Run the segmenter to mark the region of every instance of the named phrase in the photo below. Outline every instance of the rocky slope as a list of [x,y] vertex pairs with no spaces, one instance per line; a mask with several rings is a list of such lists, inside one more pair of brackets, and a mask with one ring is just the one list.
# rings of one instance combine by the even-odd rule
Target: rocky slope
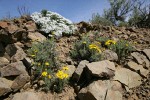
[[[46,40],[46,37],[39,32],[34,22],[29,18],[24,16],[20,18],[9,21],[0,21],[0,99],[9,100],[73,100],[77,99],[82,100],[139,100],[149,100],[150,94],[150,89],[149,84],[150,80],[149,76],[150,66],[150,29],[141,29],[120,27],[102,26],[91,25],[87,23],[83,22],[77,24],[78,28],[78,34],[73,36],[67,37],[63,37],[57,40],[57,51],[60,52],[58,56],[61,62],[69,65],[70,67],[70,72],[73,74],[71,79],[73,83],[69,86],[65,87],[62,93],[58,94],[49,92],[45,93],[40,90],[36,90],[39,84],[32,84],[30,75],[29,70],[32,60],[27,56],[26,51],[30,47],[33,42]],[[110,50],[107,54],[107,59],[102,61],[89,63],[88,61],[84,60],[78,63],[72,60],[69,56],[69,52],[73,47],[73,43],[77,40],[79,40],[81,36],[94,31],[98,32],[98,37],[108,37],[116,40],[120,39],[124,39],[134,43],[135,51],[131,53],[131,57],[128,57],[127,62],[123,65],[118,64],[114,61],[117,59]],[[90,34],[89,38],[92,38],[94,34]]]

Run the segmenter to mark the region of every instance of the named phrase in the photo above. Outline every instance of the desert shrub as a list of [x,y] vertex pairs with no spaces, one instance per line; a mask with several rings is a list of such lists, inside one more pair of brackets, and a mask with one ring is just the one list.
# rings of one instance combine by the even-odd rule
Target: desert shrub
[[42,31],[51,36],[52,34],[49,33],[53,33],[55,36],[60,37],[61,37],[63,33],[65,35],[69,35],[73,34],[76,29],[76,28],[71,21],[65,18],[57,13],[48,11],[46,10],[42,10],[40,13],[36,12],[32,14],[31,15],[32,19],[35,21],[38,26],[40,26],[39,29],[40,27],[40,31]]
[[98,14],[94,14],[93,13],[92,18],[90,21],[91,23],[97,25],[110,26],[112,25],[111,21],[108,20],[102,17],[97,13]]
[[89,62],[101,60],[101,52],[102,52],[100,48],[100,43],[98,42],[93,42],[88,39],[88,37],[87,37],[83,38],[83,39],[78,41],[74,44],[74,48],[70,53],[70,54],[72,58],[80,61],[81,60],[86,60],[91,61]]
[[[60,70],[60,65],[58,61],[57,54],[55,51],[55,42],[53,38],[51,40],[47,40],[42,42],[41,44],[41,42],[33,44],[31,49],[30,47],[29,51],[28,49],[28,55],[33,58],[34,62],[33,63],[33,69],[35,69],[35,73],[34,75],[38,80],[42,80],[44,81],[44,85],[43,86],[46,91],[50,90],[51,89],[57,92],[61,92],[69,77],[69,76],[66,72],[65,74],[65,70],[61,70],[61,73],[56,72],[59,70]],[[64,68],[67,69],[67,68],[68,67]],[[57,85],[57,89],[56,87]]]
[[[109,48],[110,49],[117,53],[118,57],[118,62],[120,62],[124,60],[125,60],[125,58],[129,56],[129,54],[133,51],[133,47],[132,46],[129,42],[124,40],[122,40],[118,41],[113,43],[113,42],[111,43],[115,45],[110,45]],[[109,44],[108,42],[108,45],[106,41],[106,43],[108,46]]]

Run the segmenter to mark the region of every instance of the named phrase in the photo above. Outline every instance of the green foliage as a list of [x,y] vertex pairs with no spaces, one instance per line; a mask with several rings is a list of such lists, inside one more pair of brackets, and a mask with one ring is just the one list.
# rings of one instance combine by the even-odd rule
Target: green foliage
[[102,17],[97,13],[98,14],[93,14],[92,17],[93,18],[89,21],[93,24],[106,26],[109,26],[113,24],[108,20]]
[[45,17],[46,17],[47,11],[48,10],[43,9],[41,12],[42,16]]
[[121,41],[118,41],[114,44],[116,45],[111,45],[109,48],[113,50],[113,51],[117,53],[119,61],[119,62],[125,60],[126,57],[129,56],[130,53],[134,50],[131,44],[124,40],[119,40]]
[[101,56],[100,43],[96,42],[90,42],[92,41],[87,38],[89,37],[86,37],[82,39],[83,40],[78,41],[74,44],[74,48],[70,53],[71,57],[76,60],[87,60],[91,62],[93,61],[97,61],[101,60]]
[[128,22],[124,22],[120,21],[118,25],[120,27],[128,27],[129,25],[129,23]]
[[52,40],[47,40],[42,42],[36,43],[33,44],[31,49],[28,50],[28,55],[33,58],[34,62],[33,61],[33,66],[35,69],[35,76],[38,76],[38,79],[42,79],[43,80],[45,84],[44,85],[45,90],[47,91],[52,87],[55,82],[56,79],[55,74],[57,70],[58,70],[60,65],[59,64],[56,54],[58,54],[55,51],[55,44],[54,39],[50,39]]

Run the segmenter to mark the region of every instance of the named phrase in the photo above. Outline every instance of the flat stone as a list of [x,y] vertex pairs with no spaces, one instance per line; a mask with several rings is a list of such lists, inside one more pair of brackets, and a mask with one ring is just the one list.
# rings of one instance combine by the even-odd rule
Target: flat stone
[[131,61],[127,63],[128,67],[132,69],[137,72],[139,71],[139,72],[142,76],[146,77],[146,75],[150,72],[146,69],[144,69],[142,65],[138,65],[138,64],[132,61]]
[[138,74],[137,73],[125,68],[117,68],[115,74],[114,79],[112,80],[116,80],[120,82],[126,86],[130,87],[129,88],[129,89],[132,88],[139,86],[142,82],[141,81],[142,77]]
[[33,92],[23,92],[21,93],[17,93],[13,96],[12,100],[40,100],[37,94]]
[[0,57],[0,67],[2,67],[10,63],[9,62],[5,57],[4,57]]
[[10,87],[12,83],[13,82],[4,78],[1,78],[0,76],[0,96],[6,95],[8,93],[12,91]]
[[9,76],[14,76],[22,74],[28,75],[28,74],[25,67],[21,61],[13,63],[12,63],[4,67],[0,70],[1,71],[1,75],[2,77]]
[[[78,94],[78,96],[79,100],[122,100],[122,95],[117,89],[115,90],[112,89],[112,86],[115,85],[111,83],[113,82],[109,80],[103,80],[105,81],[99,80],[97,81],[92,82],[89,86],[88,86],[84,88],[82,88]],[[112,98],[114,99],[111,99]]]
[[110,60],[103,60],[105,61],[93,62],[86,65],[88,70],[91,75],[102,78],[112,78],[115,74],[115,64],[114,63],[109,61]]
[[149,60],[150,62],[150,49],[144,49],[143,52],[145,53]]
[[131,54],[137,62],[137,63],[141,64],[145,63],[144,62],[141,57],[141,54],[137,52],[135,52],[131,53]]

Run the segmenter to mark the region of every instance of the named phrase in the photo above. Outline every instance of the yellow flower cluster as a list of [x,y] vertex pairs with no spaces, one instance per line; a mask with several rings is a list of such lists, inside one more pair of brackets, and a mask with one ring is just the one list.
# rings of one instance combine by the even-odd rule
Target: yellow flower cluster
[[90,44],[89,47],[89,49],[94,49],[98,51],[100,54],[101,52],[100,48],[96,45],[94,44]]
[[45,62],[45,66],[49,66],[50,64],[47,62]]
[[51,75],[47,75],[49,74],[45,71],[43,71],[42,74],[43,77],[48,77],[50,80],[52,78]]
[[106,45],[116,44],[116,41],[112,40],[108,40],[105,42],[105,46]]
[[64,66],[62,69],[64,70],[68,70],[69,69],[68,66]]
[[83,44],[86,44],[86,41],[84,41]]
[[56,72],[56,77],[60,79],[66,79],[70,76],[66,73],[63,72],[65,71],[60,70],[58,70],[57,74]]

